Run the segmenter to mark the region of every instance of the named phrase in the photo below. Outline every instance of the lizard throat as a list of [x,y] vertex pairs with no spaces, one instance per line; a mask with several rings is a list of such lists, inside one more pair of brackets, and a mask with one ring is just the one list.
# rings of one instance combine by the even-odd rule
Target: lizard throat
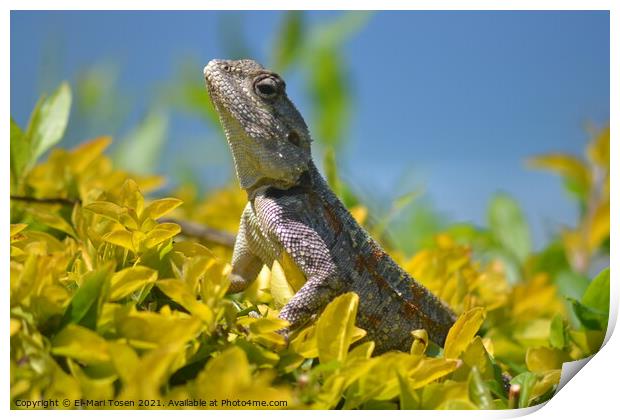
[[249,201],[254,199],[254,198],[259,192],[269,190],[269,196],[280,196],[298,193],[305,190],[309,190],[313,187],[312,178],[309,171],[304,171],[296,181],[292,184],[284,183],[280,180],[267,178],[261,178],[250,188],[246,189]]

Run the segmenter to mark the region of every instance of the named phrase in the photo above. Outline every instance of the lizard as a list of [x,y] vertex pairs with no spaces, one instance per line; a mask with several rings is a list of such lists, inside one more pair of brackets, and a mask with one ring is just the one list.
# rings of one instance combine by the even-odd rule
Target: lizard
[[204,68],[206,88],[217,113],[231,151],[237,178],[248,196],[248,202],[243,211],[233,250],[228,293],[241,292],[254,281],[264,264],[270,266],[286,252],[305,276],[307,281],[280,310],[279,317],[290,324],[282,333],[286,335],[318,315],[329,302],[341,294],[352,291],[359,295],[359,304],[356,323],[368,333],[364,339],[375,341],[374,353],[379,354],[391,350],[409,351],[413,338],[411,331],[424,328],[433,342],[443,347],[448,331],[457,318],[450,308],[402,269],[358,223],[331,189],[314,164],[311,154],[311,136],[303,117],[288,97],[284,79],[251,59],[235,60],[213,59]]

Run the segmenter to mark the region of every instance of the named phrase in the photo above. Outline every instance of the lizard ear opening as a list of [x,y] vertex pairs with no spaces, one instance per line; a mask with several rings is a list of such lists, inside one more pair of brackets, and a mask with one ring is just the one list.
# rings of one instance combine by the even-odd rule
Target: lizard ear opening
[[296,131],[292,131],[288,133],[287,138],[288,142],[298,147],[300,146],[300,138]]

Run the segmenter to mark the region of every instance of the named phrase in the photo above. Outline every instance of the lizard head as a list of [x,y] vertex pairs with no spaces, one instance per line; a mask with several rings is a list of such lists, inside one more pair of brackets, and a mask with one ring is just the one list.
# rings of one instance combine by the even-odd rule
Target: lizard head
[[207,90],[216,109],[232,153],[236,172],[242,188],[251,193],[260,187],[271,186],[281,189],[289,189],[297,184],[302,174],[307,171],[311,160],[310,148],[311,138],[304,120],[286,94],[284,81],[276,74],[264,68],[254,60],[211,60],[204,69]]

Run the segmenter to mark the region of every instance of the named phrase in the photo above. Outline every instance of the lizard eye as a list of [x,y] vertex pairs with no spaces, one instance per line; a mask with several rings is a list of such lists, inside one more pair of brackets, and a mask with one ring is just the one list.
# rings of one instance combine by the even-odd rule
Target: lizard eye
[[272,99],[277,96],[280,92],[280,85],[279,81],[272,77],[265,77],[258,80],[254,82],[254,89],[257,95],[267,99]]

